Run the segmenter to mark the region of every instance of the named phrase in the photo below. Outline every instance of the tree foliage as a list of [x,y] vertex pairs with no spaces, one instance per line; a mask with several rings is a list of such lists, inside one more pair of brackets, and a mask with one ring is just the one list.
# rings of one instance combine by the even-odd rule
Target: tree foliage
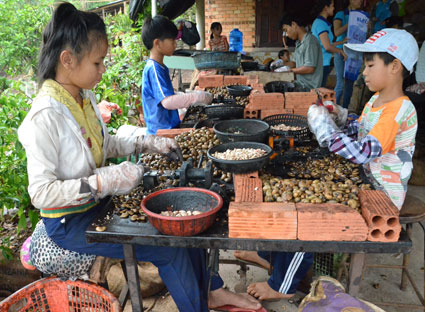
[[52,1],[44,0],[40,1],[8,0],[1,0],[0,5],[0,75],[4,75],[13,76],[35,72],[37,63],[41,34],[51,15],[52,11]]

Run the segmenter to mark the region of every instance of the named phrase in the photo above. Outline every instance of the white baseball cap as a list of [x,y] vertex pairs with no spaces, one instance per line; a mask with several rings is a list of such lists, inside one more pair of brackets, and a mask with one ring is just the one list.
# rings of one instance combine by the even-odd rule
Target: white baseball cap
[[417,42],[413,36],[408,32],[404,30],[390,28],[386,28],[377,32],[367,39],[365,43],[359,44],[344,44],[344,51],[349,54],[355,52],[386,52],[398,59],[411,74],[413,72],[413,68],[418,59],[419,49]]

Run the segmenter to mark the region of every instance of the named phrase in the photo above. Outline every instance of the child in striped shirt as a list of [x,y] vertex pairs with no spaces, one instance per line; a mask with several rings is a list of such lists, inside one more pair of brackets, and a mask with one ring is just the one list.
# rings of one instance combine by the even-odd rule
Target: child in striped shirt
[[[402,87],[404,78],[413,72],[413,67],[417,61],[419,52],[418,45],[413,36],[404,30],[387,28],[380,31],[371,36],[364,44],[347,44],[343,47],[347,53],[359,56],[362,52],[365,64],[364,75],[366,84],[370,90],[375,92],[365,107],[359,119],[346,124],[344,131],[339,129],[324,106],[312,106],[309,111],[308,116],[310,127],[321,145],[327,145],[331,151],[355,163],[363,164],[366,172],[371,175],[376,188],[383,189],[399,210],[402,207],[407,189],[407,184],[413,168],[412,161],[415,145],[415,139],[417,128],[417,114],[414,106],[408,97],[404,95]],[[335,106],[334,112],[338,112],[342,108]]]

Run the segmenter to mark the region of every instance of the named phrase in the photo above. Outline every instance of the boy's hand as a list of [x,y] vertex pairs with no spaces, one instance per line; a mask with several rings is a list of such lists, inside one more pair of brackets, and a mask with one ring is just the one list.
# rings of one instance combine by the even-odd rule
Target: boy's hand
[[211,104],[213,100],[213,96],[211,93],[203,91],[198,91],[194,93],[195,102],[193,103],[201,103],[209,105]]
[[348,109],[342,107],[336,104],[331,101],[325,101],[323,104],[328,110],[334,118],[335,122],[338,127],[341,127],[345,125],[347,119],[348,113]]
[[319,106],[314,104],[310,106],[307,114],[308,124],[310,129],[315,136],[318,142],[321,147],[325,147],[334,133],[339,131],[339,129],[336,125],[333,119],[328,110],[325,106]]

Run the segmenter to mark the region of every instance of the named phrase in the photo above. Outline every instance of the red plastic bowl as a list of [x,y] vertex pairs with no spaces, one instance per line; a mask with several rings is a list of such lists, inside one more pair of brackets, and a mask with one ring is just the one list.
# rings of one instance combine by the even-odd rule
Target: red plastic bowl
[[[142,200],[141,205],[142,210],[146,213],[151,224],[160,232],[164,234],[178,236],[192,236],[200,233],[206,230],[213,224],[217,212],[221,209],[223,202],[221,196],[216,193],[206,189],[191,187],[177,187],[158,191],[151,194]],[[184,210],[197,210],[203,213],[194,216],[178,217],[164,216],[159,213],[167,211]]]

